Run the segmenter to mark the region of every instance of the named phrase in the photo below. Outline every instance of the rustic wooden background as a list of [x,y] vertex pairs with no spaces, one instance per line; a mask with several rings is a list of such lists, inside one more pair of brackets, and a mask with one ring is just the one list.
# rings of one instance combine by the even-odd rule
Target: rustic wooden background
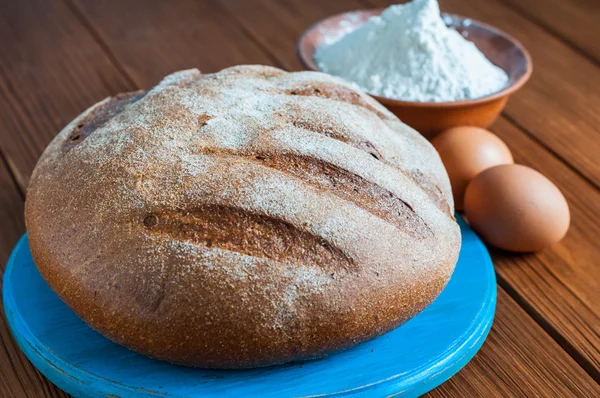
[[[571,205],[572,225],[567,237],[554,247],[537,254],[517,255],[491,250],[498,275],[498,306],[495,324],[482,350],[466,368],[429,395],[436,397],[600,397],[600,0],[441,0],[442,10],[485,21],[514,35],[531,51],[535,71],[529,83],[509,101],[508,107],[492,128],[512,149],[516,161],[541,171],[558,185]],[[29,177],[42,150],[60,129],[83,110],[103,98],[124,91],[151,87],[169,72],[194,67],[209,73],[231,65],[247,63],[268,64],[295,71],[301,68],[295,54],[295,41],[303,30],[317,20],[340,11],[389,5],[390,0],[177,0],[169,1],[153,0],[0,0],[0,264],[3,268],[13,245],[24,231],[23,202]],[[61,397],[66,396],[30,366],[10,335],[4,317],[0,316],[0,397]]]

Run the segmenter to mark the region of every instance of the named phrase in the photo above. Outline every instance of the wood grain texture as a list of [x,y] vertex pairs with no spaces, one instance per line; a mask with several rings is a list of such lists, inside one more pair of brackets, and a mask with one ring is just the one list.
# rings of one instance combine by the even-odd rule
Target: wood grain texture
[[252,38],[261,44],[272,56],[276,61],[276,65],[287,70],[304,70],[296,55],[296,43],[301,33],[311,25],[319,20],[331,15],[346,11],[364,8],[364,4],[358,0],[336,1],[305,1],[301,3],[294,1],[266,1],[254,0],[248,1],[226,0],[218,3],[228,11],[230,18],[235,20],[248,31]]
[[[496,320],[488,339],[479,353],[458,375],[427,395],[431,397],[592,397],[600,395],[600,386],[587,375],[580,374],[581,369],[566,353],[561,353],[557,343],[541,330],[539,326],[524,313],[507,293],[499,288]],[[506,363],[507,356],[511,360]],[[537,354],[531,355],[532,350]],[[584,385],[579,383],[584,380]]]
[[14,182],[5,159],[2,153],[0,153],[0,249],[0,272],[5,266],[12,249],[25,230],[23,211],[23,200],[20,192]]
[[[14,340],[8,328],[1,303],[0,304],[0,397],[36,397],[40,396],[47,397],[65,397],[67,396],[46,379],[31,365]],[[19,191],[10,174],[2,154],[0,154],[0,277],[13,247],[25,230],[23,215],[23,201]]]
[[206,73],[215,72],[226,67],[238,64],[268,64],[272,63],[262,50],[222,12],[221,8],[209,1],[184,0],[178,1],[176,8],[171,2],[134,0],[122,2],[76,0],[75,3],[127,72],[135,81],[138,86],[146,88],[155,85],[166,75],[178,70],[197,68]]
[[600,3],[596,0],[503,0],[521,13],[550,32],[567,42],[567,44],[580,50],[585,54],[600,64],[600,42],[598,38],[598,24],[600,20]]
[[132,88],[114,67],[104,52],[61,1],[32,0],[27,2],[17,1],[0,1],[0,36],[1,40],[0,91],[0,146],[13,170],[20,186],[24,188],[39,156],[48,143],[64,125],[89,106],[110,95]]

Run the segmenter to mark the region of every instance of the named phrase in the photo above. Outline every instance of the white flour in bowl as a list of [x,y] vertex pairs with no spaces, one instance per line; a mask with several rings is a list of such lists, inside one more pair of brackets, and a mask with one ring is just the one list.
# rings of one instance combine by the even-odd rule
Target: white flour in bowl
[[453,29],[447,27],[441,16],[437,0],[414,0],[410,3],[391,6],[385,10],[381,16],[370,18],[368,22],[331,43],[317,49],[315,59],[321,70],[349,81],[371,94],[399,100],[425,102],[445,102],[483,97],[503,89],[508,84],[508,77],[504,71],[491,63],[475,46]]

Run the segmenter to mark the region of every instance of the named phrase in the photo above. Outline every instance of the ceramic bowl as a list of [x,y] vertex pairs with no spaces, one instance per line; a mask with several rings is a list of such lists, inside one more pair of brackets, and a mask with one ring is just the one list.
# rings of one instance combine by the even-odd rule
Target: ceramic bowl
[[[489,25],[467,18],[451,14],[443,14],[446,24],[455,29],[468,40],[472,41],[483,54],[493,63],[504,70],[510,79],[508,85],[502,90],[487,96],[471,100],[463,100],[451,102],[415,102],[398,100],[377,96],[372,96],[395,114],[404,122],[414,128],[426,137],[431,138],[438,132],[451,127],[466,125],[487,128],[494,122],[505,106],[509,96],[519,89],[530,77],[532,70],[532,63],[529,53],[518,41],[509,35]],[[297,43],[297,51],[299,59],[307,69],[318,71],[319,69],[314,60],[315,50],[332,38],[348,32],[363,24],[372,16],[381,14],[384,9],[371,9],[338,14],[317,22],[303,33]]]

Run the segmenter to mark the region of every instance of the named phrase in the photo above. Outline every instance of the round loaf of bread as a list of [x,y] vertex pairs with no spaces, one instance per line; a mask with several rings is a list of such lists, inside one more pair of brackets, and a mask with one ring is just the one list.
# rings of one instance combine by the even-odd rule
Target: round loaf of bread
[[452,193],[442,164],[432,145],[371,98],[332,76],[313,72],[289,73],[267,66],[237,66],[206,76],[193,69],[172,74],[151,90],[120,95],[98,103],[71,122],[49,145],[34,171],[27,194],[26,219],[30,248],[36,264],[48,284],[86,323],[110,339],[140,353],[178,364],[214,368],[256,367],[321,356],[383,334],[417,314],[436,298],[449,280],[458,257],[461,238],[453,213]]

